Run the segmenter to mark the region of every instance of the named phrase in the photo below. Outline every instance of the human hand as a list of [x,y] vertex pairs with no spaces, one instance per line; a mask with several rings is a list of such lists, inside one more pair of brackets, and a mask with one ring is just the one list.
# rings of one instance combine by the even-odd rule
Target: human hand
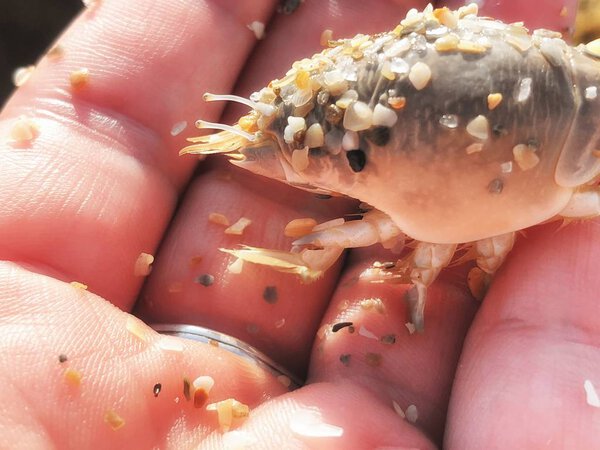
[[[306,2],[290,17],[274,16],[266,39],[250,54],[256,38],[244,27],[253,21],[267,22],[276,2],[184,2],[104,0],[81,17],[62,37],[63,58],[42,60],[32,77],[8,103],[0,118],[0,212],[2,249],[0,271],[4,411],[0,425],[4,446],[26,448],[95,446],[99,448],[217,447],[220,437],[215,412],[198,409],[183,399],[182,380],[208,374],[215,380],[208,403],[233,397],[251,406],[252,414],[239,428],[257,448],[303,446],[318,448],[433,447],[442,443],[456,448],[594,447],[600,412],[586,404],[583,383],[588,378],[599,386],[597,279],[592,272],[600,240],[593,221],[556,232],[553,226],[534,229],[519,241],[479,310],[464,284],[464,273],[449,273],[430,290],[424,335],[408,335],[402,288],[358,283],[356,275],[382,254],[377,248],[351,252],[342,271],[341,263],[315,284],[302,284],[293,277],[248,264],[237,276],[225,270],[231,258],[216,249],[244,243],[269,248],[289,248],[281,230],[289,220],[302,216],[325,220],[353,210],[350,202],[326,200],[244,173],[220,161],[208,160],[193,174],[194,160],[176,156],[190,130],[174,138],[169,133],[174,122],[219,118],[219,105],[202,103],[203,92],[229,92],[237,78],[239,92],[248,93],[286,71],[291,62],[316,51],[321,30],[331,28],[338,37],[393,28],[409,7],[424,8],[423,2]],[[247,341],[297,374],[309,373],[306,386],[291,393],[274,377],[220,349],[182,340],[181,352],[121,311],[136,313],[147,322],[191,323],[219,330]],[[544,12],[521,10],[531,3],[504,2],[505,17],[518,21],[549,16],[545,26],[558,29],[574,12],[575,4],[551,2]],[[6,142],[15,118],[26,114],[39,125],[39,136],[23,149]],[[253,221],[241,238],[223,235],[223,228],[206,220],[210,212],[221,212],[233,220],[245,216]],[[143,278],[134,276],[133,266],[140,252],[157,253],[154,269],[142,291]],[[69,73],[82,67],[90,69],[89,83],[74,90],[69,84]],[[403,409],[416,404],[419,415],[415,425],[401,419],[392,407],[394,401]],[[343,321],[355,322],[353,335],[346,328],[323,339],[322,326]],[[104,420],[108,410],[117,413],[126,423],[114,432]],[[300,431],[313,420],[334,426],[312,426],[322,437],[310,437]],[[216,280],[209,287],[193,282],[200,274],[212,274]],[[370,331],[377,337],[395,334],[395,344],[384,344],[368,337]],[[82,375],[80,386],[64,377],[68,367]],[[275,286],[276,300],[262,298],[266,287]],[[90,293],[68,285],[74,280],[88,284]],[[570,16],[562,19],[557,13],[564,4]],[[157,398],[152,393],[156,382],[163,386]],[[236,111],[229,111],[224,122],[235,120]],[[58,363],[58,354],[67,354],[67,362]],[[481,14],[501,15],[484,7]],[[372,297],[382,302],[361,303]]]

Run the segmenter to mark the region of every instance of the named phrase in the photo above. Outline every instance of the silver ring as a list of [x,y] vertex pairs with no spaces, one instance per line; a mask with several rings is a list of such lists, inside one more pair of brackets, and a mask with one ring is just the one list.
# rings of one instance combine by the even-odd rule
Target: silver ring
[[206,328],[194,325],[180,324],[152,324],[151,327],[156,331],[162,334],[169,335],[192,340],[203,343],[215,345],[259,366],[263,368],[281,380],[281,376],[286,377],[290,380],[289,389],[295,389],[303,386],[303,381],[294,375],[263,353],[244,342],[238,339],[220,332]]

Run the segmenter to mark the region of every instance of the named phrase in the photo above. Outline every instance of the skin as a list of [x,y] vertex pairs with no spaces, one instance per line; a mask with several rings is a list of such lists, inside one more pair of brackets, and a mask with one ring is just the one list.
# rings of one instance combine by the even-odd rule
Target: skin
[[[249,432],[263,448],[299,447],[322,448],[593,448],[600,430],[600,410],[585,403],[584,379],[589,379],[600,389],[600,278],[594,276],[600,260],[600,229],[594,220],[557,229],[556,225],[537,226],[521,237],[481,305],[472,298],[465,283],[466,267],[447,272],[430,290],[424,335],[408,335],[403,298],[405,287],[361,284],[355,276],[374,261],[391,258],[379,247],[350,252],[346,260],[315,284],[302,284],[292,276],[247,264],[239,276],[223,272],[232,259],[216,249],[243,244],[286,249],[291,241],[280,232],[292,218],[313,217],[321,222],[353,210],[354,202],[325,200],[246,173],[215,159],[200,163],[177,155],[191,129],[174,138],[169,131],[178,120],[219,120],[222,104],[203,104],[202,93],[236,91],[245,95],[284,71],[293,60],[316,51],[321,30],[331,28],[337,37],[392,28],[410,7],[425,7],[417,1],[306,2],[291,16],[272,16],[276,2],[103,0],[95,10],[83,13],[59,40],[66,52],[60,61],[42,60],[29,82],[15,93],[0,115],[0,336],[2,411],[0,418],[0,443],[7,448],[83,448],[92,441],[97,448],[218,448],[216,413],[195,408],[182,398],[182,377],[212,376],[216,381],[208,402],[233,397],[252,407],[251,418],[237,428]],[[183,340],[183,352],[166,352],[158,344],[161,337],[139,322],[140,337],[126,330],[135,314],[147,322],[187,322],[214,328],[246,340],[307,380],[306,386],[290,393],[275,377],[218,348]],[[523,10],[530,2],[504,1],[480,13],[552,28],[568,27],[573,22],[574,2],[547,1],[547,9]],[[342,437],[310,438],[293,433],[290,427],[307,410],[319,410],[322,421],[345,429]],[[24,147],[9,143],[8,135],[16,117],[25,114],[38,121],[40,137]],[[253,221],[242,238],[223,235],[223,228],[205,219],[216,210],[235,220],[243,215]],[[134,276],[133,265],[141,251],[157,255],[152,274],[146,279]],[[352,335],[344,329],[324,340],[314,336],[322,325],[351,320],[358,330]],[[90,69],[89,85],[73,91],[67,74],[82,66]],[[417,404],[419,417],[414,426],[392,410],[392,399],[403,408]],[[245,24],[270,20],[267,39],[258,43]],[[395,333],[396,343],[388,346],[358,334],[360,325],[377,336]],[[380,297],[387,314],[355,306],[362,298]],[[123,427],[113,432],[102,417],[112,409],[126,421]],[[64,375],[67,366],[82,373],[81,385],[68,385]],[[261,298],[265,286],[276,286],[279,300],[271,305]],[[215,274],[215,283],[207,288],[192,281],[203,273]],[[380,367],[365,364],[365,352],[382,354]],[[231,123],[241,111],[232,107],[220,120]],[[88,292],[69,285],[74,280],[88,284]],[[339,361],[339,354],[352,354],[348,367]],[[151,388],[160,381],[163,391],[155,399]],[[557,14],[565,4],[567,17]],[[58,363],[61,352],[69,361]]]

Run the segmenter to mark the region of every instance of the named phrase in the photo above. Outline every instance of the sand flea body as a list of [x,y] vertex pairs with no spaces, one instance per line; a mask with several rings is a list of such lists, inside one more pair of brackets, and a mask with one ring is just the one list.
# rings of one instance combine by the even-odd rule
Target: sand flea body
[[[600,198],[596,182],[600,173],[600,41],[570,48],[555,31],[537,30],[531,33],[520,24],[508,24],[477,16],[476,4],[455,10],[426,8],[423,12],[413,10],[390,32],[331,42],[328,48],[310,58],[296,62],[286,75],[244,100],[253,110],[232,127],[215,134],[197,138],[182,153],[226,153],[234,164],[305,190],[359,199],[373,207],[359,221],[322,223],[296,241],[291,252],[249,248],[227,250],[240,258],[311,278],[330,267],[344,249],[382,243],[385,247],[398,249],[405,241],[412,250],[393,264],[377,265],[362,275],[374,281],[414,283],[412,313],[414,325],[422,329],[427,287],[453,258],[457,247],[477,261],[478,268],[490,275],[497,270],[512,247],[516,231],[557,218],[586,218],[600,214]],[[207,95],[206,100],[231,100],[235,97]],[[218,128],[222,126],[199,121],[200,128]]]

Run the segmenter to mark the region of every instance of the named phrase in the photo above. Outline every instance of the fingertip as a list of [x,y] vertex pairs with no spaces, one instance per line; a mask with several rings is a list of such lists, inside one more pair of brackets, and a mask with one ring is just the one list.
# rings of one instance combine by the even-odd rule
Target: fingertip
[[383,448],[406,449],[416,448],[423,449],[432,449],[436,446],[408,421],[402,419],[394,409],[392,403],[384,404],[367,391],[350,383],[316,383],[272,400],[259,407],[244,426],[243,430],[253,435],[266,448],[281,446],[284,442],[286,448],[295,445],[317,449],[342,448],[346,449]]

